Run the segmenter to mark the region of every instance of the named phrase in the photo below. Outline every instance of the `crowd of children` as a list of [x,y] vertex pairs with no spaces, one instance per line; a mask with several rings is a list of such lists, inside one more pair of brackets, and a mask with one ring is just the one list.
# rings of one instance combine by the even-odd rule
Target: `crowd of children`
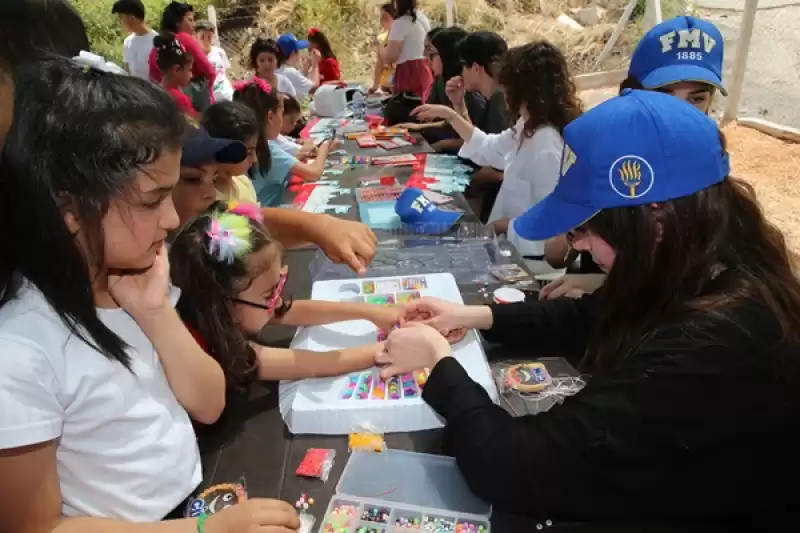
[[[561,51],[542,40],[509,49],[498,34],[434,28],[411,0],[397,0],[382,9],[387,37],[379,39],[375,86],[419,95],[428,103],[413,111],[465,158],[475,161],[479,182],[500,184],[496,200],[483,190],[490,224],[514,243],[535,271],[566,267],[580,253],[582,267],[591,261],[603,276],[553,283],[539,303],[463,306],[428,298],[402,306],[294,300],[283,292],[290,273],[282,263],[282,249],[312,242],[330,257],[362,274],[375,251],[376,237],[365,225],[276,207],[291,175],[317,180],[333,144],[302,145],[289,138],[303,113],[299,100],[342,75],[335,54],[321,30],[256,41],[250,55],[254,76],[226,85],[228,57],[212,43],[213,26],[195,22],[191,5],[173,1],[165,8],[159,35],[148,29],[140,0],[118,0],[112,10],[131,33],[123,45],[127,76],[106,64],[75,56],[89,48],[82,22],[65,1],[14,0],[14,29],[0,6],[0,247],[0,505],[6,530],[25,532],[153,531],[157,521],[165,532],[297,531],[300,522],[289,503],[256,498],[208,517],[182,520],[185,504],[203,480],[196,432],[217,422],[231,400],[256,381],[336,375],[378,365],[385,377],[425,367],[432,369],[422,397],[446,421],[445,444],[473,491],[498,509],[566,519],[747,520],[790,510],[794,496],[778,482],[799,472],[793,426],[800,413],[800,284],[781,232],[767,222],[748,184],[732,178],[724,138],[707,114],[714,91],[724,91],[721,76],[723,40],[715,26],[690,16],[657,24],[639,43],[618,97],[584,114]],[[492,402],[451,354],[467,328],[481,328],[488,339],[510,345],[555,349],[592,377],[582,392],[544,414],[514,418]],[[324,353],[263,346],[256,336],[267,324],[316,325],[362,318],[391,333],[384,342]]]

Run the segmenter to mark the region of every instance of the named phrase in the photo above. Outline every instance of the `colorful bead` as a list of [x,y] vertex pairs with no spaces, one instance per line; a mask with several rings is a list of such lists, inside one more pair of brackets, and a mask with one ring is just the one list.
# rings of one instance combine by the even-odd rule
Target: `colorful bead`
[[362,512],[361,517],[361,521],[382,523],[387,523],[389,519],[390,509],[383,507],[371,506],[373,507],[366,507]]
[[422,530],[427,533],[455,533],[455,525],[454,521],[448,519],[432,517],[426,517]]
[[485,533],[487,530],[486,526],[482,524],[477,524],[469,522],[459,522],[456,526],[456,533]]

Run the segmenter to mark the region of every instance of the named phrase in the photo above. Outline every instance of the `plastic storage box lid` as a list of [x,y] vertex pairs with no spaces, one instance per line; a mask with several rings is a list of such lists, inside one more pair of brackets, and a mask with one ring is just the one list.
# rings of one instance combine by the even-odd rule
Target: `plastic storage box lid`
[[336,488],[336,495],[363,498],[378,499],[390,502],[478,516],[490,516],[491,506],[472,493],[459,471],[454,458],[443,456],[396,450],[388,450],[381,453],[354,451],[350,456]]

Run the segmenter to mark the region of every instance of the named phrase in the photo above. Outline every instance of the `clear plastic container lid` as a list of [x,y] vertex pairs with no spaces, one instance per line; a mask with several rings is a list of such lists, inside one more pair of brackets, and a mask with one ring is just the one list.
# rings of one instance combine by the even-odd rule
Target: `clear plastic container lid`
[[388,450],[382,453],[363,452],[355,451],[351,454],[336,488],[337,495],[382,500],[395,503],[487,517],[491,514],[491,506],[472,493],[463,478],[454,459],[450,457],[395,450]]

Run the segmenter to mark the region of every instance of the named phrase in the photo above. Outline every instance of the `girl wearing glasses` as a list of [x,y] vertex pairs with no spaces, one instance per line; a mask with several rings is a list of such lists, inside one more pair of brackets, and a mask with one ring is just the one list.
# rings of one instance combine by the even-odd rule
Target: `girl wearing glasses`
[[229,390],[244,390],[253,380],[280,380],[338,375],[373,366],[375,354],[383,347],[381,343],[323,353],[291,349],[273,348],[256,344],[252,340],[267,323],[306,326],[358,319],[370,320],[382,331],[389,331],[401,322],[399,308],[378,305],[286,299],[282,297],[287,271],[281,265],[281,247],[268,233],[262,222],[261,208],[252,204],[225,204],[220,202],[183,229],[170,248],[171,279],[182,290],[177,310],[202,347],[219,362],[225,373]]

